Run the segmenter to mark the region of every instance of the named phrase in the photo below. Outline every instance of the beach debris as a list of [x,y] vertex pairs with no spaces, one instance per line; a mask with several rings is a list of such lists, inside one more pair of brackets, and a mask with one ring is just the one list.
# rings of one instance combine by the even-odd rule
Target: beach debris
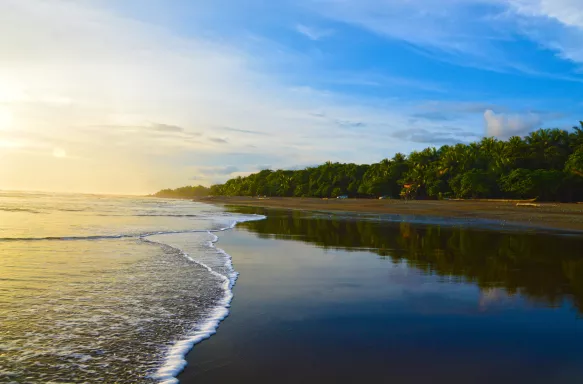
[[541,204],[531,203],[517,203],[516,206],[519,207],[541,207]]

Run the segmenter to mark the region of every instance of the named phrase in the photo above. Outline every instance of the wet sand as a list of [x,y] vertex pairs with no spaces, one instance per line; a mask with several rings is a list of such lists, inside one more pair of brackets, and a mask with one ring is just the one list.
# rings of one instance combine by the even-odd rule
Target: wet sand
[[580,289],[581,237],[516,231],[501,232],[472,227],[464,228],[390,222],[353,220],[342,215],[313,215],[308,212],[266,209],[267,220],[240,224],[234,230],[222,234],[217,246],[232,255],[235,268],[240,272],[229,317],[221,324],[216,335],[196,346],[188,356],[188,367],[179,377],[181,383],[350,383],[367,382],[420,384],[425,383],[553,383],[566,384],[582,382],[583,331],[578,304],[583,293]]
[[273,198],[261,199],[249,197],[215,197],[211,199],[202,199],[201,202],[223,205],[263,207],[292,209],[312,211],[354,212],[367,213],[409,215],[465,219],[481,219],[496,220],[502,223],[513,223],[531,227],[575,231],[583,231],[583,204],[537,203],[537,207],[529,206],[517,206],[517,202],[501,201],[414,201],[359,199],[348,199],[342,200],[336,199],[296,198]]

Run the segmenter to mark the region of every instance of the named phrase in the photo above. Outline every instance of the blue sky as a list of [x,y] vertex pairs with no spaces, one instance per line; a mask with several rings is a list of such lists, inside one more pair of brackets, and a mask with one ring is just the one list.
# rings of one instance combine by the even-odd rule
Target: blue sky
[[[583,0],[218,0],[214,1],[162,0],[93,0],[71,1],[5,0],[0,32],[14,39],[0,43],[0,79],[6,87],[0,96],[0,157],[27,165],[29,170],[41,163],[62,170],[40,179],[29,172],[3,171],[0,188],[51,189],[55,180],[71,189],[134,193],[199,182],[209,184],[266,168],[298,168],[328,160],[367,163],[414,149],[475,140],[483,136],[523,135],[540,127],[570,128],[583,118]],[[81,172],[89,166],[99,175],[100,183]],[[123,164],[117,176],[108,171],[113,164]]]

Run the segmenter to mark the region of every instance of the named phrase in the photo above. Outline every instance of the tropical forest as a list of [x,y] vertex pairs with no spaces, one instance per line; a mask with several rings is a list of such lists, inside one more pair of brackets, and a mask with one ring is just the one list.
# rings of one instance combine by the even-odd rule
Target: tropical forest
[[468,144],[445,145],[439,148],[432,147],[406,155],[400,153],[374,164],[348,164],[327,162],[321,165],[298,170],[263,170],[245,177],[238,177],[210,187],[186,187],[158,192],[158,197],[183,197],[187,198],[205,195],[305,197],[332,198],[337,197],[431,199],[473,198],[536,199],[543,201],[583,201],[583,121],[571,130],[553,129],[542,129],[532,132],[525,137],[514,136],[506,140],[500,140],[492,137]]

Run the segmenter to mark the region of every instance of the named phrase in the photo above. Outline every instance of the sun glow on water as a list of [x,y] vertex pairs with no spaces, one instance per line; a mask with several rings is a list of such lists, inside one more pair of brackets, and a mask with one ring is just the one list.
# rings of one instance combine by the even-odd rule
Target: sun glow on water
[[16,382],[24,379],[33,382],[91,381],[135,383],[157,382],[153,375],[163,367],[164,377],[172,379],[182,365],[183,354],[196,342],[215,332],[217,324],[226,314],[235,272],[228,255],[213,246],[218,237],[208,232],[229,228],[237,221],[254,218],[250,216],[228,214],[217,208],[186,201],[110,196],[0,191],[0,320],[0,382]]

